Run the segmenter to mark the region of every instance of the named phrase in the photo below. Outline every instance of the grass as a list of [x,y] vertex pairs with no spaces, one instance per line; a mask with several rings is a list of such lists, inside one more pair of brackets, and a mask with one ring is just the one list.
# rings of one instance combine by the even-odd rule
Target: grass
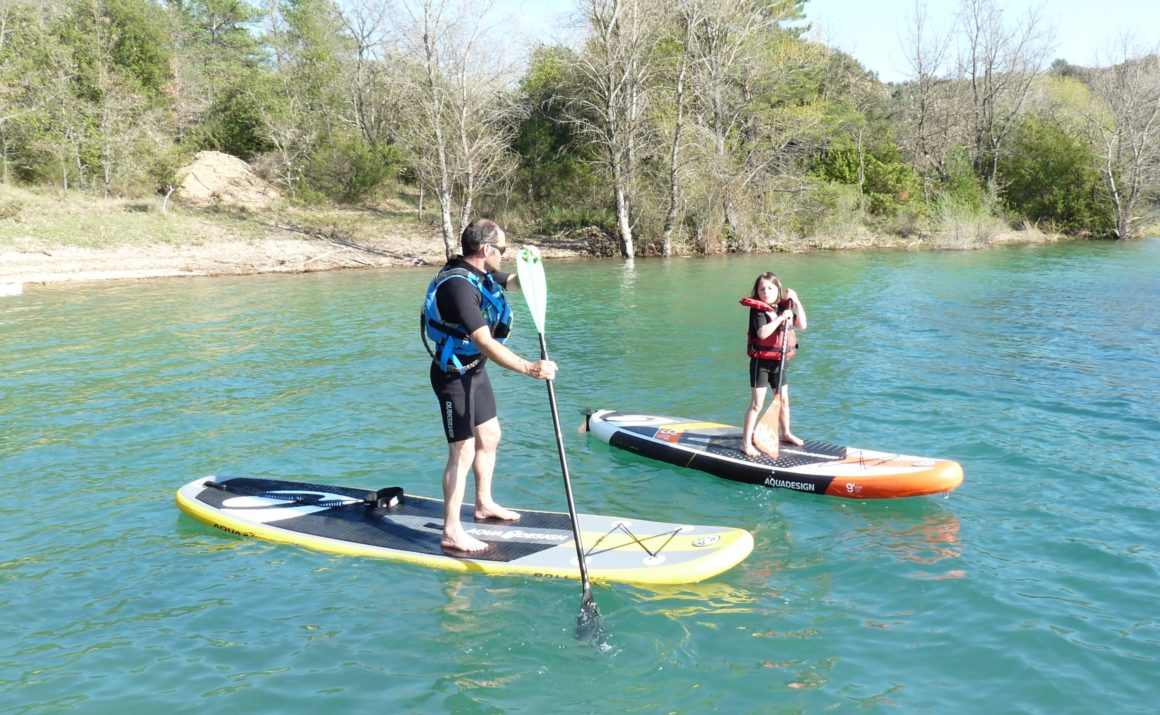
[[242,238],[259,238],[262,231],[248,221],[229,216],[202,212],[193,213],[178,209],[161,210],[161,201],[95,198],[78,192],[58,192],[0,185],[0,247],[19,250],[34,250],[55,246],[65,246],[96,249],[117,246],[143,246],[155,244],[185,245],[219,237]]
[[185,246],[224,241],[256,242],[274,235],[285,235],[284,229],[289,226],[320,234],[335,234],[355,241],[392,236],[420,237],[432,235],[432,226],[417,220],[415,211],[404,197],[384,203],[384,207],[302,207],[284,204],[271,211],[254,213],[238,209],[190,209],[171,203],[164,207],[162,197],[142,199],[101,198],[78,192],[0,185],[0,249],[31,251],[63,246],[92,249],[157,245]]

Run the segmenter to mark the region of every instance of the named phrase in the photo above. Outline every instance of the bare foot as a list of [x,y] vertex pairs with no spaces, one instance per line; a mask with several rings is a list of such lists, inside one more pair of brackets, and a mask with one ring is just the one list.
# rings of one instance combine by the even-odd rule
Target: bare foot
[[451,535],[445,532],[441,541],[441,546],[445,549],[464,552],[479,552],[487,549],[489,545],[487,543],[474,538],[464,532],[460,531],[458,535]]
[[804,443],[804,441],[796,436],[789,432],[785,432],[782,437],[782,441],[792,444],[796,446],[802,446]]
[[743,448],[743,452],[749,457],[753,458],[757,458],[761,456],[761,452],[750,442],[745,444]]
[[480,506],[475,510],[474,515],[477,520],[491,518],[506,521],[515,521],[520,519],[519,513],[496,504],[488,506]]

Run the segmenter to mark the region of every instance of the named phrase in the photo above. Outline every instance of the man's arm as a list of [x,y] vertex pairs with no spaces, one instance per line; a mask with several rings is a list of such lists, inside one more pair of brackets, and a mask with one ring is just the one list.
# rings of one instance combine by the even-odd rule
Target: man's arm
[[483,326],[470,334],[471,339],[483,355],[502,367],[537,379],[550,380],[555,378],[557,370],[556,364],[550,360],[541,360],[530,362],[520,357],[504,345],[493,338],[488,327]]

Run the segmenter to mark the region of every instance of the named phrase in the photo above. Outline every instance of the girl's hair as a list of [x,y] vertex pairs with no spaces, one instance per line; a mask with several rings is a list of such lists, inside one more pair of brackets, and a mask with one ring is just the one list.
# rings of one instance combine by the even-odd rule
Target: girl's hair
[[781,300],[782,296],[782,286],[778,277],[774,272],[766,272],[759,275],[756,279],[752,290],[751,297],[756,299],[760,299],[759,290],[760,286],[763,281],[770,281],[776,286],[778,294],[778,299]]

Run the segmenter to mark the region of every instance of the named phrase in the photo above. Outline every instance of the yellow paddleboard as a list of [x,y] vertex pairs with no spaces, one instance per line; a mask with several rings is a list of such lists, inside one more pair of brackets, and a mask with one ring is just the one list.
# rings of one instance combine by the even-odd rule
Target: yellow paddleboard
[[[176,502],[184,513],[230,534],[303,546],[321,551],[354,556],[373,557],[456,571],[578,579],[579,569],[571,524],[568,513],[522,510],[519,521],[474,520],[473,505],[465,505],[461,518],[468,533],[490,545],[486,550],[469,554],[448,553],[441,547],[443,500],[403,494],[392,506],[365,489],[265,479],[208,477],[195,480],[177,490]],[[594,581],[621,582],[645,585],[694,583],[710,578],[740,563],[753,550],[753,537],[744,529],[656,522],[631,518],[578,514],[589,577]]]

